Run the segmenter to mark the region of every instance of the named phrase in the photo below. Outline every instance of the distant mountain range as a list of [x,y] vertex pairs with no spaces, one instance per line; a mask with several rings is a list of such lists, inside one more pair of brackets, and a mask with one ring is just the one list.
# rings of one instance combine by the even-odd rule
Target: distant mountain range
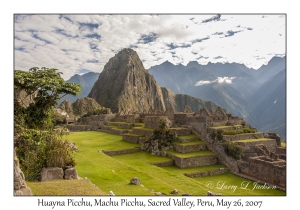
[[89,93],[88,97],[95,99],[101,106],[109,108],[114,112],[120,113],[139,112],[147,112],[150,110],[157,110],[164,111],[171,106],[176,111],[183,111],[186,104],[189,106],[195,111],[199,111],[199,109],[205,107],[215,109],[218,107],[215,103],[186,95],[181,94],[179,95],[174,94],[173,92],[166,88],[161,88],[154,78],[144,67],[137,53],[131,49],[123,49],[108,61],[95,84]]
[[209,63],[206,65],[202,65],[195,61],[190,62],[185,66],[180,64],[174,65],[167,61],[159,65],[151,67],[148,71],[145,69],[136,52],[130,49],[125,49],[109,60],[101,74],[92,72],[82,75],[75,75],[67,81],[79,84],[83,87],[82,95],[76,96],[66,96],[61,101],[68,99],[71,103],[79,99],[87,96],[95,99],[101,106],[111,108],[112,112],[145,111],[152,109],[158,109],[163,110],[169,107],[173,107],[177,111],[183,111],[185,105],[189,105],[193,111],[198,111],[203,107],[214,108],[218,105],[226,109],[232,114],[243,118],[254,127],[263,132],[274,132],[279,133],[282,139],[286,140],[286,58],[274,57],[268,63],[257,70],[247,68],[245,65],[234,63]]
[[72,82],[81,85],[82,89],[82,91],[80,95],[73,96],[71,95],[67,95],[62,98],[58,101],[58,104],[61,104],[64,100],[68,100],[71,103],[75,102],[77,99],[86,97],[87,96],[94,85],[100,74],[101,73],[90,72],[82,75],[75,74],[74,76],[73,76],[68,80],[65,82]]
[[286,76],[285,72],[286,66],[286,58],[275,57],[270,60],[268,64],[263,66],[257,70],[247,68],[245,65],[234,63],[209,63],[206,65],[202,65],[194,61],[189,63],[185,66],[181,65],[174,65],[167,61],[159,65],[151,67],[149,71],[161,86],[167,87],[176,94],[182,93],[206,100],[210,100],[224,108],[234,115],[240,116],[259,130],[266,132],[275,132],[279,133],[282,139],[286,139],[286,108],[285,104],[286,80]]

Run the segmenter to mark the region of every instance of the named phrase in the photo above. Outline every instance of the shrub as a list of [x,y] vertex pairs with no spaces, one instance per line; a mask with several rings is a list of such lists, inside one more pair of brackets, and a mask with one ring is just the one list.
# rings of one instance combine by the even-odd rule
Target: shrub
[[157,141],[157,145],[159,150],[164,149],[170,147],[172,143],[175,139],[175,135],[173,130],[167,128],[166,123],[163,119],[162,121],[161,119],[159,127],[153,131],[153,133],[152,137],[148,140],[146,140],[144,144],[146,148],[145,149],[150,152],[152,153],[155,152],[156,147],[155,149],[154,145],[156,145],[155,141],[156,142]]
[[62,136],[56,133],[52,130],[48,131],[42,131],[31,129],[24,129],[22,133],[16,138],[15,143],[16,152],[20,162],[20,167],[24,174],[27,180],[38,180],[39,178],[40,172],[43,167],[58,167],[65,168],[68,166],[75,166],[75,161],[72,155],[73,149],[69,146],[69,142],[62,140]]
[[233,159],[238,160],[240,159],[241,151],[241,147],[237,144],[233,142],[229,141],[225,141],[223,145],[224,147],[224,149],[227,155],[232,157]]
[[221,130],[217,130],[217,132],[213,131],[210,135],[214,142],[217,141],[222,142],[223,140],[223,132]]

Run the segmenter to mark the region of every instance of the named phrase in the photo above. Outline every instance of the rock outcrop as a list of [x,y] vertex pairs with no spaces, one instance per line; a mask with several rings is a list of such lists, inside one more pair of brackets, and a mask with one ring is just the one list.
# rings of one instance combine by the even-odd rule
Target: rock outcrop
[[162,93],[160,87],[155,80],[144,67],[137,53],[131,49],[123,49],[108,61],[91,91],[88,96],[95,99],[101,106],[108,107],[115,113],[126,112],[136,112],[134,111],[142,112],[145,110],[153,109],[160,110],[165,110]]
[[123,49],[121,51],[108,61],[88,96],[96,100],[101,106],[108,107],[115,113],[121,113],[123,114],[135,112],[142,112],[152,110],[164,111],[168,108],[171,107],[178,111],[183,111],[186,104],[194,111],[199,111],[199,109],[203,107],[217,109],[217,105],[212,102],[199,99],[186,95],[180,94],[176,95],[167,88],[161,88],[153,77],[144,67],[137,53],[131,49]]
[[28,187],[27,186],[25,181],[25,177],[19,166],[19,161],[16,155],[14,157],[14,195],[17,196],[29,196],[33,195],[31,189]]

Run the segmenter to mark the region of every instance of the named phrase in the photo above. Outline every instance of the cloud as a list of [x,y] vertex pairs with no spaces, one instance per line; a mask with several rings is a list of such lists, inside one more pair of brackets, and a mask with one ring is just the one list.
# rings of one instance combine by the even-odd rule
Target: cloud
[[204,23],[215,21],[219,21],[221,17],[221,15],[219,14],[215,15],[217,16],[212,16],[214,17],[201,21]]
[[181,64],[185,65],[191,61],[196,61],[203,65],[209,62],[233,62],[245,64],[249,68],[257,68],[266,63],[275,55],[285,55],[285,16],[269,15],[261,19],[262,15],[143,15],[15,15],[14,30],[15,68],[26,70],[34,66],[56,67],[63,72],[63,77],[67,79],[84,68],[96,72],[101,72],[109,59],[122,49],[130,47],[137,51],[146,69],[168,60],[174,64]]
[[236,78],[234,77],[217,77],[217,79],[210,81],[205,80],[201,80],[195,83],[195,86],[199,86],[213,83],[219,83],[219,84],[223,83],[232,84],[232,80]]

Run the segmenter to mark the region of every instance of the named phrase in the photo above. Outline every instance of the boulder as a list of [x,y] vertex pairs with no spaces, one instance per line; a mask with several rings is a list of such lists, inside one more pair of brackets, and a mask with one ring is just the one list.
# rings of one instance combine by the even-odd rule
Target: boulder
[[54,167],[51,167],[47,168],[42,168],[40,175],[40,180],[41,182],[45,181],[49,181],[57,179],[63,179],[64,173],[62,168]]
[[67,168],[64,172],[64,179],[69,179],[67,180],[72,179],[78,179],[78,177],[76,169],[73,167],[71,168]]
[[140,183],[140,179],[139,179],[136,177],[135,177],[131,179],[130,182],[132,184],[139,185]]
[[175,189],[171,191],[171,194],[178,194],[178,190],[176,189]]

